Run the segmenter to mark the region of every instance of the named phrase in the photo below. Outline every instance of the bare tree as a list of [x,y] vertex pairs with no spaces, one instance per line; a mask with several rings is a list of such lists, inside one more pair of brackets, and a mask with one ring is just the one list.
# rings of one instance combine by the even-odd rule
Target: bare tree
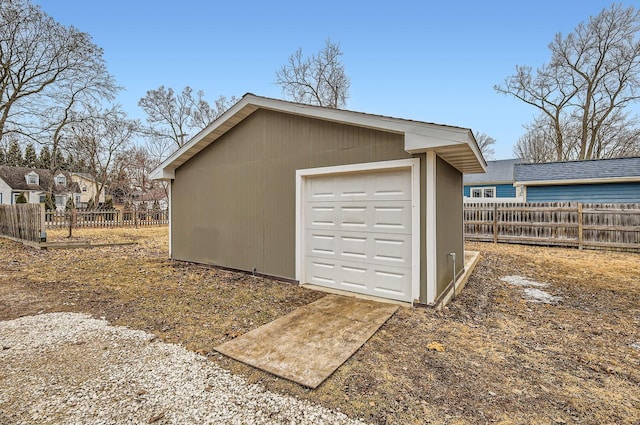
[[99,196],[104,192],[117,157],[129,148],[130,141],[138,131],[139,122],[128,119],[118,105],[102,110],[90,110],[82,119],[78,119],[76,124],[72,126],[73,136],[69,143],[77,158],[81,158],[86,162],[95,183],[95,195],[94,204],[98,205]]
[[55,154],[59,140],[58,131],[68,115],[67,109],[73,107],[79,101],[94,98],[112,97],[116,89],[113,79],[106,71],[102,51],[91,40],[90,36],[72,27],[62,26],[27,0],[3,0],[0,5],[0,138],[10,131],[40,141],[45,133],[53,134],[53,150]]
[[549,127],[540,125],[532,125],[525,134],[519,138],[513,149],[513,153],[519,158],[526,162],[538,163],[543,162],[550,162],[556,160],[556,146],[554,142],[554,136],[553,131],[549,131]]
[[159,164],[149,153],[145,147],[139,146],[133,146],[117,155],[112,172],[111,180],[114,184],[114,188],[121,200],[132,203],[135,194],[143,195],[155,189],[160,188],[165,191],[165,196],[168,196],[167,188],[149,178],[150,172]]
[[340,58],[343,54],[338,44],[332,43],[330,39],[326,39],[324,48],[318,54],[305,58],[300,48],[288,58],[288,64],[276,71],[276,83],[280,85],[284,94],[288,97],[298,102],[334,108],[340,108],[344,107],[349,96],[350,82]]
[[[499,93],[508,94],[538,109],[544,118],[536,122],[547,127],[536,134],[552,134],[556,160],[598,158],[605,153],[597,147],[602,146],[605,136],[612,121],[622,130],[633,133],[636,121],[625,114],[625,107],[638,100],[640,86],[640,43],[637,38],[640,27],[640,13],[632,7],[626,8],[619,4],[613,4],[610,8],[604,9],[587,23],[580,23],[573,32],[565,37],[558,33],[549,46],[551,53],[551,61],[535,71],[526,66],[516,66],[516,73],[505,80],[504,85],[494,87]],[[615,151],[622,156],[631,154],[622,146],[610,147],[608,151]],[[538,140],[527,136],[525,140]],[[611,139],[606,144],[611,145]]]
[[203,129],[224,112],[238,100],[234,96],[229,99],[221,95],[212,106],[204,99],[204,94],[202,90],[195,92],[188,85],[177,96],[173,89],[162,86],[155,90],[149,90],[144,97],[139,100],[138,104],[147,115],[146,121],[150,126],[143,131],[148,139],[149,150],[160,158],[164,158],[174,150],[182,146],[197,132]]
[[495,144],[496,140],[485,133],[481,132],[476,135],[475,137],[479,147],[484,157],[488,159],[491,159],[495,153],[493,146]]

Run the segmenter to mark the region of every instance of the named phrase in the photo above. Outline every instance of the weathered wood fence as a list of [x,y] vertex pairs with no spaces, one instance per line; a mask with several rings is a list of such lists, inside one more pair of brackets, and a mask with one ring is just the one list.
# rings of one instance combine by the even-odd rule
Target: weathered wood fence
[[168,210],[154,210],[140,209],[127,211],[127,210],[122,211],[117,209],[112,210],[104,210],[86,211],[80,210],[62,211],[48,211],[45,215],[45,223],[48,228],[68,228],[71,220],[72,228],[123,227],[151,226],[168,224]]
[[469,241],[490,241],[496,243],[512,243],[576,247],[580,249],[613,249],[640,252],[640,204],[592,204],[568,203],[464,203],[464,238]]
[[44,205],[36,204],[16,204],[14,205],[0,205],[0,235],[21,240],[38,243],[46,237],[44,222]]

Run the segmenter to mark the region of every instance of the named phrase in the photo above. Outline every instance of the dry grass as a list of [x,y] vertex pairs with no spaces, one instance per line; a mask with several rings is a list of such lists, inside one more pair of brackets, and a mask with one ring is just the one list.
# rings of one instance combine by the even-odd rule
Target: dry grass
[[[99,242],[136,241],[138,245],[69,250],[37,251],[0,239],[0,258],[6,266],[0,273],[0,320],[51,311],[84,311],[119,324],[150,331],[167,341],[178,343],[207,355],[213,361],[272,390],[298,396],[376,423],[541,423],[640,424],[640,255],[511,245],[471,244],[468,248],[481,251],[483,256],[462,295],[443,311],[401,308],[362,348],[319,388],[312,391],[220,356],[211,349],[217,344],[251,330],[323,295],[282,282],[167,260],[167,228],[140,229],[76,230],[73,236]],[[564,299],[557,305],[539,304],[524,301],[522,289],[499,279],[512,274],[551,284],[545,290]],[[427,348],[430,342],[439,342],[446,350],[441,352]],[[64,238],[62,231],[53,238]]]

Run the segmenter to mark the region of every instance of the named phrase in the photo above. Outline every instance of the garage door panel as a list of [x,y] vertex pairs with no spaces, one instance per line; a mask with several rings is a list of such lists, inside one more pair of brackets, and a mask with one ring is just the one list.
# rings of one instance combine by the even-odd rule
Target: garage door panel
[[365,229],[369,232],[398,233],[411,234],[410,228],[412,211],[412,201],[375,201],[349,201],[337,203],[329,202],[308,202],[306,206],[307,222],[307,228],[316,229],[333,229],[337,231],[361,231]]
[[410,270],[402,267],[366,267],[355,265],[349,262],[337,261],[333,262],[322,259],[308,257],[306,265],[308,273],[308,283],[315,284],[331,288],[402,300],[410,299],[409,291],[411,275]]
[[308,181],[307,188],[307,199],[310,201],[328,201],[337,199],[336,189],[336,182],[332,179],[313,179]]
[[326,204],[313,204],[308,204],[307,213],[310,220],[310,225],[315,228],[335,228],[337,224],[336,222],[337,216],[335,212],[336,205]]
[[375,231],[388,232],[393,232],[410,233],[411,213],[411,201],[388,201],[384,202],[378,202],[372,206],[373,216],[373,224],[372,226]]
[[373,186],[371,191],[375,199],[404,200],[411,200],[411,181],[405,176],[407,175],[406,171],[397,170],[376,175],[372,183]]
[[327,255],[331,256],[335,255],[336,241],[336,236],[327,232],[317,231],[307,232],[307,250],[306,255],[318,256],[319,255]]
[[361,173],[342,175],[323,176],[319,178],[310,179],[308,185],[308,200],[319,201],[378,200],[411,200],[411,181],[407,177],[407,170],[378,171],[374,177],[371,173]]
[[410,287],[410,271],[404,268],[387,268],[383,269],[377,268],[373,271],[373,293],[383,297],[404,297],[407,293],[402,289]]
[[307,230],[306,237],[307,242],[305,256],[348,261],[356,263],[377,264],[394,266],[411,267],[411,235],[397,234],[384,234],[360,232],[331,232],[312,230]]
[[409,267],[411,262],[411,237],[406,235],[399,235],[399,237],[392,237],[392,235],[384,235],[381,237],[374,237],[374,259],[376,263],[382,263],[386,262]]

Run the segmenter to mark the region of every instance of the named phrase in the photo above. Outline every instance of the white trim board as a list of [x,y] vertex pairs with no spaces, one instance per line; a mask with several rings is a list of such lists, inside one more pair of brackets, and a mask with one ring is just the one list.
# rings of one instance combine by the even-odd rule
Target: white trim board
[[412,207],[412,269],[411,300],[419,300],[420,292],[420,171],[420,158],[415,158],[407,159],[353,164],[296,170],[296,195],[295,234],[296,239],[295,256],[295,279],[301,284],[306,284],[303,281],[306,274],[304,256],[306,244],[304,227],[305,219],[305,178],[327,175],[344,174],[363,172],[374,172],[378,170],[410,169],[411,173]]
[[436,153],[429,150],[426,154],[426,179],[425,183],[426,193],[425,199],[426,205],[426,227],[425,231],[426,251],[426,271],[427,291],[426,298],[427,304],[431,305],[435,302],[437,290],[437,242],[436,233],[437,227],[436,218],[437,212],[436,195],[437,185],[436,178],[437,174],[436,172],[437,158]]

